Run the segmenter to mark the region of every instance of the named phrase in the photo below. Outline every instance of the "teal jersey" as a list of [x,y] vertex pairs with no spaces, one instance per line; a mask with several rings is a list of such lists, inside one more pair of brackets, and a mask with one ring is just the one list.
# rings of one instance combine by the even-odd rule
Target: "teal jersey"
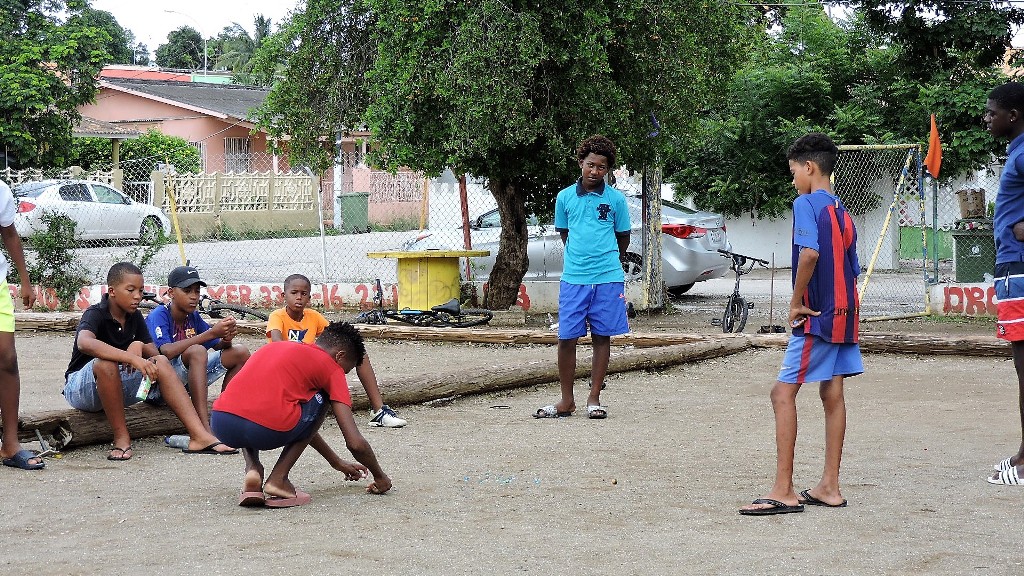
[[629,233],[631,229],[629,210],[624,194],[620,191],[607,185],[594,192],[585,192],[578,182],[560,191],[556,199],[554,225],[557,231],[568,231],[568,240],[566,245],[561,280],[568,283],[580,285],[599,284],[624,281],[624,273],[621,265],[616,233]]

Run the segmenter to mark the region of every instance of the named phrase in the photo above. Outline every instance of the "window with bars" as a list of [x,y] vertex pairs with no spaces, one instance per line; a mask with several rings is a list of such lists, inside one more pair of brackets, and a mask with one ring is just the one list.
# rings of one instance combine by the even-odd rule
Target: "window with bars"
[[189,145],[197,149],[199,154],[200,162],[200,171],[205,173],[207,170],[207,156],[206,141],[199,141],[197,142],[189,142]]
[[250,139],[243,137],[228,137],[224,139],[225,163],[225,172],[229,172],[242,173],[251,171],[252,160],[250,150]]

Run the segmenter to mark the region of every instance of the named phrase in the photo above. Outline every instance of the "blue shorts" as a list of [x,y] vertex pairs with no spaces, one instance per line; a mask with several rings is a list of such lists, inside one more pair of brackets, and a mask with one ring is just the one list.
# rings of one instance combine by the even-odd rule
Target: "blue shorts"
[[786,350],[778,378],[778,382],[799,384],[818,381],[829,381],[835,376],[853,376],[864,372],[859,345],[855,343],[830,343],[814,335],[804,336],[791,335]]
[[560,340],[575,339],[586,335],[588,324],[592,335],[611,336],[627,333],[629,329],[626,311],[627,303],[624,294],[624,282],[617,282],[588,285],[577,285],[561,281],[559,291],[559,321],[558,336]]
[[[208,350],[208,354],[206,370],[206,381],[207,388],[225,375],[227,370],[223,365],[221,361],[221,350]],[[170,361],[170,362],[179,378],[184,385],[187,391],[191,394],[189,389],[188,370],[185,366],[180,356]],[[155,402],[162,402],[162,397],[158,387],[154,387],[146,401]]]
[[[79,370],[68,375],[65,386],[62,393],[67,401],[73,408],[88,412],[99,412],[103,410],[102,404],[99,397],[95,375],[94,366],[98,359],[94,358]],[[142,373],[129,367],[120,364],[119,369],[122,386],[124,406],[130,406],[141,401],[136,396],[143,379]],[[154,391],[158,386],[153,386]],[[154,394],[151,389],[150,395]]]
[[219,440],[232,447],[260,450],[270,450],[280,448],[308,438],[318,431],[317,423],[327,407],[327,396],[323,393],[317,393],[308,401],[300,404],[301,413],[299,420],[292,430],[282,432],[268,428],[236,415],[229,413],[215,410],[211,412],[211,428]]

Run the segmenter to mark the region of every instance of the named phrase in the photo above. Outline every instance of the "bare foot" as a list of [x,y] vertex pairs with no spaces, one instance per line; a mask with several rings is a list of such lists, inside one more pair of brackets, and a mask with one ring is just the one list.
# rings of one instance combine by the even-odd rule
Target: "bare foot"
[[286,478],[281,484],[273,484],[269,481],[265,483],[262,488],[265,494],[272,496],[283,498],[292,498],[296,497],[296,487]]
[[[789,494],[783,495],[776,494],[771,492],[767,495],[758,500],[776,500],[788,506],[796,506],[800,504],[796,493],[791,491]],[[771,504],[761,502],[763,503],[754,503],[741,507],[740,510],[745,510],[749,511],[756,510],[765,510],[775,507]]]
[[264,469],[262,465],[256,465],[251,468],[246,469],[243,484],[243,492],[261,492],[262,490]]

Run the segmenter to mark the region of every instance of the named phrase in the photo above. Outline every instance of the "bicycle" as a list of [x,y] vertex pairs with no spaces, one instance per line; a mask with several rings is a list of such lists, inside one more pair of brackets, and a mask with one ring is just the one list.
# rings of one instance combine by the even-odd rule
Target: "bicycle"
[[493,313],[487,309],[462,308],[458,300],[454,298],[443,304],[434,306],[429,310],[415,310],[406,308],[400,310],[383,308],[383,292],[380,279],[375,279],[375,292],[373,298],[374,308],[361,313],[355,318],[354,322],[370,324],[387,324],[389,319],[417,326],[430,327],[452,327],[459,328],[470,327],[485,324],[492,319]]
[[741,276],[750,273],[756,264],[766,268],[770,265],[768,261],[720,249],[717,251],[732,260],[730,267],[736,274],[734,289],[729,298],[722,318],[712,320],[712,325],[721,326],[724,333],[737,332],[742,332],[748,319],[749,310],[753,308],[753,303],[745,300],[740,294],[739,289]]
[[[197,311],[214,319],[220,319],[231,317],[241,321],[267,321],[269,317],[267,313],[238,305],[222,302],[205,294],[201,294],[198,304]],[[148,312],[163,304],[156,293],[143,292],[143,300],[139,303],[139,308]]]

